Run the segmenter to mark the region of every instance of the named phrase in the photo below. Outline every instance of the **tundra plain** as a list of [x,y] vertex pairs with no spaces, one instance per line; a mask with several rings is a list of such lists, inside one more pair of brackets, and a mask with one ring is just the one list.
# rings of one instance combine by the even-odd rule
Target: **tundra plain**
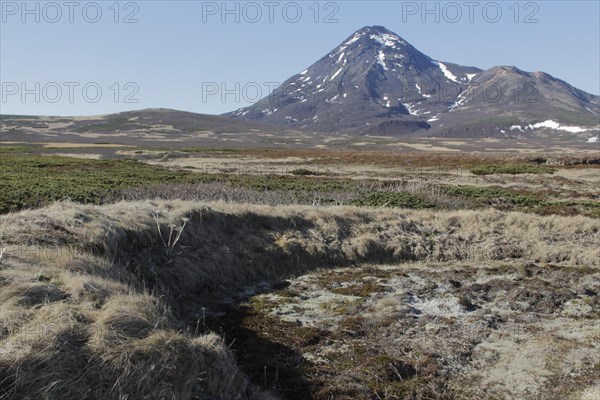
[[0,143],[2,174],[0,204],[0,398],[115,399],[597,399],[600,387],[600,189],[600,170],[597,149],[559,151],[524,148],[519,151],[451,151],[439,140],[428,149],[411,143],[403,152],[378,149],[264,148],[151,147],[145,144],[40,142]]

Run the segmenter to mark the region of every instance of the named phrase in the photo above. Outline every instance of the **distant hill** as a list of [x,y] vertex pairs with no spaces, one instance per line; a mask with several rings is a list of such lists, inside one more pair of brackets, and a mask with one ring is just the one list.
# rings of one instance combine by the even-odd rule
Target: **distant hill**
[[203,144],[217,147],[231,141],[243,142],[249,145],[256,143],[267,144],[264,138],[292,135],[297,131],[276,126],[270,126],[257,122],[237,120],[222,116],[201,114],[161,108],[162,109],[148,109],[95,116],[77,117],[0,115],[0,129],[3,141],[41,141],[102,143],[106,142],[128,144],[157,145],[167,146],[172,145],[183,146],[187,144],[196,146],[200,140]]

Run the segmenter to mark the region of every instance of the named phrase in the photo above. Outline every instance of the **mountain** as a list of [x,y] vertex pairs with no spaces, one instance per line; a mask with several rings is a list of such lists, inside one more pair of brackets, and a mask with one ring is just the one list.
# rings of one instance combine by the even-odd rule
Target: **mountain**
[[433,59],[419,51],[401,37],[381,26],[369,26],[357,31],[329,53],[300,73],[291,77],[269,95],[251,106],[224,115],[228,117],[314,131],[382,135],[411,134],[421,136],[479,136],[525,134],[556,127],[563,132],[577,133],[600,127],[600,101],[598,97],[577,89],[562,81],[542,72],[527,73],[515,67],[495,67],[485,71],[478,68]]

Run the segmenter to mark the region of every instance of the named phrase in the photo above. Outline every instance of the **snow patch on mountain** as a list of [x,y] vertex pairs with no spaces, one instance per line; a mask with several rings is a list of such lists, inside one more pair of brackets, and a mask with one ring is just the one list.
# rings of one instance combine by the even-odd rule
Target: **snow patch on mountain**
[[383,46],[391,47],[394,48],[396,43],[407,44],[402,40],[398,37],[398,36],[385,33],[382,34],[370,35],[370,38],[376,41]]
[[587,110],[591,112],[591,113],[595,115],[599,115],[598,113],[587,107],[585,107],[586,109]]
[[352,44],[359,40],[363,35],[359,33],[355,33],[353,37],[351,39],[344,43],[344,46],[347,46]]
[[541,122],[524,126],[516,125],[511,126],[509,130],[518,130],[524,133],[527,129],[531,130],[540,129],[546,128],[554,130],[565,131],[572,133],[580,133],[588,131],[588,129],[575,126],[567,126],[561,125],[557,122],[552,120],[547,120],[542,122]]
[[388,69],[385,63],[385,55],[383,51],[381,50],[380,50],[377,57],[377,63],[382,66],[385,71],[389,70]]
[[448,69],[445,64],[442,63],[438,61],[433,61],[432,59],[432,63],[438,66],[444,75],[445,77],[454,82],[458,83],[457,77],[450,71]]
[[344,67],[340,68],[331,78],[330,81],[334,81],[332,80],[336,77],[342,72],[343,68]]
[[449,112],[453,112],[455,109],[456,108],[464,104],[468,99],[468,98],[464,96],[468,91],[470,89],[467,89],[462,92],[459,95],[456,100],[449,108]]
[[530,129],[545,128],[550,128],[550,129],[566,131],[572,133],[578,133],[585,132],[588,130],[580,127],[572,126],[562,126],[557,122],[551,120],[547,120],[542,122],[531,125],[529,125]]
[[416,109],[416,106],[408,103],[403,103],[402,105],[408,110],[410,115],[416,116],[420,115],[421,111],[421,110]]
[[[336,103],[336,101],[339,97],[339,94],[336,94],[336,95],[329,99],[325,99],[325,102],[329,104],[332,103]],[[338,101],[337,103],[339,103]]]
[[234,115],[239,116],[243,116],[247,114],[248,114],[249,110],[243,111],[245,109],[241,108],[239,109],[238,109],[236,114]]
[[432,97],[431,95],[423,93],[421,88],[419,84],[415,84],[416,87],[419,93],[422,97],[428,98]]

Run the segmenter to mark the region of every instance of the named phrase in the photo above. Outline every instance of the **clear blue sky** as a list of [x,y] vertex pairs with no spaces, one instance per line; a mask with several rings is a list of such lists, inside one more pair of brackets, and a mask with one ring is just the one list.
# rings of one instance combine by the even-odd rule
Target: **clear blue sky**
[[[487,68],[497,65],[515,65],[527,71],[544,71],[590,93],[600,94],[600,6],[598,1],[476,1],[472,7],[463,2],[427,2],[428,14],[420,1],[340,1],[336,2],[286,1],[228,2],[227,7],[234,11],[228,15],[221,2],[183,1],[147,1],[119,2],[116,8],[113,1],[75,1],[75,6],[65,6],[63,0],[50,4],[44,1],[27,3],[28,11],[23,9],[22,1],[1,1],[0,78],[2,85],[1,113],[7,114],[62,115],[92,115],[152,107],[161,107],[213,114],[226,112],[247,105],[257,94],[257,86],[266,96],[271,82],[281,82],[309,66],[358,29],[366,25],[384,25],[434,59]],[[237,96],[206,92],[220,86],[235,91],[237,82],[244,91]],[[23,89],[30,90],[23,99]],[[123,23],[127,19],[138,22]]]

